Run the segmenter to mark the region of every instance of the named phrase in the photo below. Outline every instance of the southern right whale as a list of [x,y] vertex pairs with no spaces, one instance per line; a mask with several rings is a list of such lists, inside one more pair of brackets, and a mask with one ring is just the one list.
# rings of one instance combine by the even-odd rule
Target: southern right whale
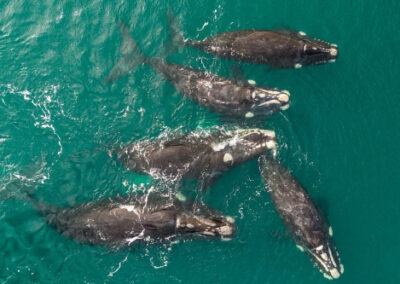
[[332,44],[307,36],[303,31],[282,30],[258,30],[254,29],[231,31],[225,32],[200,40],[185,39],[179,30],[177,21],[170,10],[168,16],[170,24],[170,33],[174,40],[174,45],[180,45],[189,46],[219,57],[253,63],[265,64],[278,68],[300,68],[303,66],[321,64],[329,62],[334,62],[338,56],[338,49],[336,44]]
[[117,151],[117,158],[131,171],[148,174],[156,178],[174,180],[184,178],[191,178],[203,180],[206,186],[215,181],[224,173],[230,169],[254,158],[269,150],[276,150],[276,145],[275,132],[269,130],[257,129],[237,129],[225,130],[221,129],[204,132],[193,132],[187,135],[183,134],[165,138],[163,135],[156,139],[138,141]]
[[151,66],[172,83],[176,90],[187,98],[210,110],[227,116],[251,118],[255,116],[268,116],[280,110],[285,110],[289,107],[290,93],[285,90],[281,91],[275,88],[271,88],[264,86],[253,85],[243,80],[232,79],[201,71],[190,67],[172,63],[156,58],[148,58],[143,55],[134,39],[132,38],[126,25],[121,22],[120,27],[122,38],[122,58],[117,62],[103,82],[107,82],[114,81],[134,69],[138,64],[145,63]]
[[313,264],[316,265],[326,278],[331,279],[339,278],[344,271],[343,265],[341,264],[339,254],[332,239],[333,231],[323,215],[306,191],[298,181],[281,163],[266,155],[262,155],[259,159],[260,170],[267,190],[276,209],[300,249],[306,252]]
[[118,248],[131,245],[139,242],[156,243],[174,239],[187,238],[203,238],[208,239],[215,238],[230,239],[236,234],[236,226],[232,217],[226,216],[212,208],[203,204],[175,199],[156,193],[151,193],[141,196],[131,196],[123,198],[104,199],[81,204],[69,207],[56,207],[38,200],[31,192],[28,197],[34,207],[49,225],[66,237],[82,243],[107,246]]

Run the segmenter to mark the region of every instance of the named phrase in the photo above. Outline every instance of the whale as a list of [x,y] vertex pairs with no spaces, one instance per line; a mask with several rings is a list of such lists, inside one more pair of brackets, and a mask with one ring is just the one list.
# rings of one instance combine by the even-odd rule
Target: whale
[[177,21],[171,11],[168,12],[169,24],[169,31],[175,46],[187,46],[201,50],[214,56],[243,62],[263,64],[271,66],[275,68],[300,68],[303,66],[321,64],[331,62],[335,62],[338,56],[338,48],[336,44],[332,44],[306,35],[303,31],[295,31],[286,29],[276,30],[266,30],[254,29],[230,31],[225,32],[199,40],[188,39],[183,37],[182,33],[179,29]]
[[259,117],[267,117],[278,111],[289,109],[290,93],[286,90],[280,90],[261,85],[257,85],[251,80],[247,81],[242,79],[233,79],[221,76],[182,65],[168,62],[158,58],[149,58],[144,56],[140,50],[137,44],[130,34],[127,25],[121,22],[120,27],[122,38],[122,56],[103,81],[105,83],[114,81],[128,73],[132,70],[139,64],[144,63],[150,65],[160,74],[173,85],[176,90],[185,97],[201,106],[219,114],[230,117],[248,118]]
[[29,198],[33,206],[40,214],[47,224],[64,236],[77,242],[91,245],[112,247],[116,249],[140,243],[151,244],[183,239],[187,240],[200,239],[219,239],[230,240],[236,233],[236,224],[232,217],[224,215],[213,208],[201,203],[195,203],[182,198],[164,196],[155,192],[151,192],[145,195],[133,195],[126,197],[114,198],[98,200],[67,207],[56,207],[40,201],[34,194],[29,194]]
[[220,129],[205,131],[197,131],[187,134],[174,135],[170,137],[166,137],[162,133],[158,138],[139,141],[123,147],[117,151],[117,158],[128,170],[139,173],[150,175],[157,179],[172,180],[174,181],[186,178],[197,179],[206,187],[216,182],[221,175],[227,171],[252,159],[257,157],[268,150],[274,152],[276,149],[276,139],[274,131],[255,128],[235,128],[230,130]]
[[312,263],[319,268],[324,277],[331,279],[338,279],[344,271],[338,251],[332,238],[333,234],[332,228],[328,223],[321,211],[313,201],[311,197],[297,179],[277,160],[267,155],[263,155],[258,158],[261,174],[266,188],[277,211],[296,243],[297,247],[308,255]]

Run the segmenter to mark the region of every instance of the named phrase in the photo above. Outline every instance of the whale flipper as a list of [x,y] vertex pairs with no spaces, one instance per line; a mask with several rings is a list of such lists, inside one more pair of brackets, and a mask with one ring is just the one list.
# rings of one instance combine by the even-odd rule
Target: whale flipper
[[140,64],[144,62],[145,58],[142,53],[136,42],[130,34],[127,25],[123,22],[119,22],[122,39],[121,50],[123,57],[119,59],[115,66],[112,69],[108,75],[104,78],[102,82],[105,83],[114,81],[123,76],[127,74]]
[[180,31],[178,22],[174,14],[171,9],[168,9],[167,15],[168,19],[168,33],[170,38],[166,44],[165,54],[165,58],[166,57],[172,54],[178,49],[183,46],[184,40],[185,40],[181,31]]

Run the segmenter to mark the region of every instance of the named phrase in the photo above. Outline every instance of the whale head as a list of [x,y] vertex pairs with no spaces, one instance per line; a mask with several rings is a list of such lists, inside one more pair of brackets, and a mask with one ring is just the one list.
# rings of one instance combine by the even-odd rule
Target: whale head
[[276,140],[274,131],[255,128],[253,129],[238,129],[224,133],[219,139],[210,145],[216,154],[215,156],[219,163],[223,163],[225,166],[230,167],[238,165],[258,156],[267,150],[276,151]]
[[203,205],[203,208],[198,208],[194,210],[190,213],[188,212],[184,212],[176,216],[176,232],[182,234],[193,234],[209,238],[212,237],[226,239],[230,239],[234,237],[236,233],[237,229],[234,219],[231,217],[222,215],[221,213],[215,211],[208,207],[204,210],[205,205]]
[[300,35],[302,39],[303,43],[303,49],[300,55],[301,59],[299,63],[298,63],[293,67],[299,68],[303,65],[310,65],[321,64],[329,62],[335,62],[338,56],[338,48],[336,44],[331,44],[318,39],[314,39],[305,35]]
[[307,253],[312,263],[317,266],[325,278],[331,279],[335,279],[339,278],[344,271],[344,267],[340,262],[340,258],[337,250],[330,236],[326,236],[318,242],[313,246],[304,247],[305,252]]
[[269,115],[279,110],[285,110],[289,108],[290,102],[290,95],[289,91],[285,90],[282,91],[277,89],[271,89],[258,86],[254,88],[251,94],[251,98],[250,98],[252,106],[251,110],[245,114],[245,118],[250,118],[256,115]]

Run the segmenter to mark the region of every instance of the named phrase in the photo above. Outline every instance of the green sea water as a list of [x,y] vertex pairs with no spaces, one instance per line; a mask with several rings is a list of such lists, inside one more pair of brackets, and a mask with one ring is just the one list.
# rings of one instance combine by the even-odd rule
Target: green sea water
[[[339,55],[336,63],[290,70],[275,70],[258,65],[241,64],[247,78],[268,86],[291,90],[291,108],[266,120],[238,125],[276,130],[280,159],[297,176],[326,215],[333,228],[334,238],[346,271],[336,283],[400,283],[400,271],[398,265],[400,230],[399,142],[400,138],[400,68],[399,51],[400,3],[396,1],[317,1],[313,0],[229,1],[225,0],[183,1],[41,1],[1,0],[0,8],[0,283],[324,283],[328,282],[286,235],[284,227],[264,187],[256,160],[229,171],[207,192],[199,193],[195,183],[187,182],[183,190],[236,219],[239,234],[230,241],[197,241],[134,247],[119,251],[79,244],[63,237],[45,223],[21,193],[23,187],[33,188],[40,199],[61,207],[145,189],[153,184],[151,178],[129,172],[108,154],[112,147],[179,129],[188,131],[228,125],[226,120],[186,99],[149,66],[140,66],[128,75],[112,84],[102,84],[101,81],[121,55],[118,21],[124,19],[146,56],[157,56],[168,40],[166,9],[172,8],[186,37],[199,39],[230,30],[257,28],[262,29],[291,28],[339,45]],[[232,61],[212,57],[197,50],[183,48],[167,60],[228,76]]]

